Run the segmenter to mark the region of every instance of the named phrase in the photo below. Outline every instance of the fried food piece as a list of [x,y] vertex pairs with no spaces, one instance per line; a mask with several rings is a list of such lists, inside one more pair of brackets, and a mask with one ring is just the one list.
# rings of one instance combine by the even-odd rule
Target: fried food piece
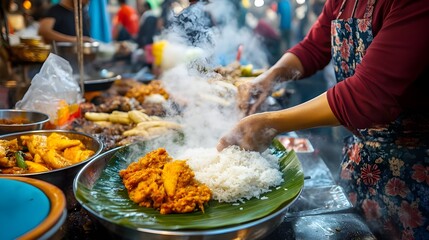
[[43,156],[46,151],[46,150],[48,147],[47,138],[49,137],[42,135],[24,135],[26,136],[21,136],[22,144],[27,146],[28,149],[30,153],[34,154],[38,154],[41,156]]
[[84,150],[82,147],[82,145],[77,145],[79,146],[69,147],[71,148],[66,148],[63,153],[63,156],[72,163],[77,163],[82,161],[88,158],[94,154],[94,151],[90,150]]
[[162,172],[162,179],[164,183],[164,187],[166,192],[169,197],[173,197],[176,191],[176,187],[179,179],[179,177],[184,170],[185,166],[184,167],[185,163],[184,161],[176,161],[172,162],[169,162],[165,164]]
[[212,195],[209,188],[195,180],[193,172],[184,160],[173,160],[164,148],[159,148],[145,155],[136,162],[131,163],[127,168],[120,171],[119,174],[128,192],[130,199],[141,206],[148,207],[152,207],[159,210],[161,214],[193,212],[198,209],[204,210],[204,204],[210,200]]
[[194,174],[185,161],[181,160],[177,160],[165,164],[162,173],[162,178],[164,182],[164,186],[168,198],[166,203],[161,205],[160,214],[166,214],[175,212],[182,213],[191,212],[198,208],[204,212],[204,204],[210,200],[211,192],[207,186],[201,185],[194,180]]
[[9,157],[10,154],[19,150],[17,139],[12,139],[14,140],[0,140],[0,167],[5,167],[7,168],[15,166],[15,160]]
[[110,114],[106,113],[89,112],[86,112],[84,116],[87,119],[91,121],[108,121],[109,119]]
[[163,88],[161,81],[152,81],[148,84],[141,84],[134,86],[129,90],[126,92],[125,96],[129,98],[133,98],[137,100],[138,102],[143,103],[145,102],[145,98],[153,94],[158,94],[162,96],[166,99],[169,99],[169,95],[167,91]]
[[58,151],[61,151],[67,148],[73,147],[82,144],[80,140],[73,140],[63,135],[56,133],[51,133],[47,139],[47,147],[50,149],[54,149]]
[[42,157],[47,166],[48,166],[53,169],[57,169],[65,167],[72,165],[71,161],[70,161],[59,154],[56,150],[53,149],[49,149]]
[[49,171],[50,169],[46,167],[46,166],[40,163],[38,163],[31,161],[25,161],[26,164],[28,168],[28,173],[35,173],[40,172]]
[[151,120],[148,115],[144,113],[142,111],[134,110],[133,110],[128,112],[129,117],[134,123],[138,123],[146,121],[150,121]]

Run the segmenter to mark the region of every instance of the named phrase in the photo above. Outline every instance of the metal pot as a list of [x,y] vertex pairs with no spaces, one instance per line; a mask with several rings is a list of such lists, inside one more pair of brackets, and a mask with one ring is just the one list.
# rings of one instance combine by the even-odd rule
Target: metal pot
[[[72,42],[53,42],[53,53],[57,54],[67,60],[71,65],[74,73],[78,73],[79,71],[77,44]],[[100,44],[99,42],[84,42],[82,46],[84,68],[89,65],[95,60],[98,53],[99,48]]]
[[36,130],[40,130],[44,128],[45,124],[49,121],[49,115],[41,112],[33,111],[29,110],[9,109],[0,109],[0,119],[4,119],[12,121],[14,119],[23,119],[27,121],[27,122],[21,124],[17,123],[5,124],[7,123],[0,123],[0,135],[26,131]]

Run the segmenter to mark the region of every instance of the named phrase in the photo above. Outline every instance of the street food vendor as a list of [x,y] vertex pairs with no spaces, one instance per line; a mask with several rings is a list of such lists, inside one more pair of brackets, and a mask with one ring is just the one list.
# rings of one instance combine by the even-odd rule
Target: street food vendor
[[[77,40],[76,35],[74,4],[73,0],[62,0],[57,4],[52,6],[48,11],[45,17],[40,20],[39,35],[42,36],[45,42],[50,43],[53,41],[60,42],[76,42]],[[83,41],[91,41],[90,34],[89,21],[89,17],[87,11],[85,11],[85,7],[89,2],[91,0],[81,0],[83,8],[82,15],[82,29]]]
[[[429,96],[427,92],[429,88],[429,62],[427,58],[429,51],[429,33],[427,29],[429,22],[429,5],[427,1],[417,0],[371,0],[365,1],[327,0],[321,14],[304,40],[284,54],[280,60],[266,72],[251,82],[240,86],[239,93],[239,105],[249,116],[244,118],[228,133],[219,140],[218,151],[230,145],[238,145],[246,149],[262,151],[268,146],[273,138],[279,133],[322,126],[332,126],[343,125],[354,134],[345,139],[344,153],[339,180],[351,202],[364,217],[376,235],[382,239],[429,239]],[[328,64],[332,57],[337,84],[319,96],[300,105],[279,111],[254,114],[269,92],[275,81],[304,78],[311,75]]]

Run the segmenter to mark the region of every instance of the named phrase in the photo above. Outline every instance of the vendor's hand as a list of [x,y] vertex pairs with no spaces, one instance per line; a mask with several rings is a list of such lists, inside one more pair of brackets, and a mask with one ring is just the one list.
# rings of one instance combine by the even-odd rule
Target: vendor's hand
[[83,42],[91,42],[89,43],[94,42],[94,39],[90,37],[86,36],[83,36],[82,38]]
[[261,152],[267,149],[271,143],[273,138],[278,134],[278,131],[271,126],[268,117],[270,113],[261,113],[259,114],[255,114],[244,118],[238,122],[238,123],[231,131],[221,138],[217,146],[217,150],[221,151],[225,148],[232,145],[236,145],[246,150],[257,151]]
[[241,83],[238,87],[238,105],[239,109],[243,112],[244,116],[247,116],[256,113],[258,109],[266,99],[269,95],[273,86],[274,80],[274,75],[267,71],[251,81]]

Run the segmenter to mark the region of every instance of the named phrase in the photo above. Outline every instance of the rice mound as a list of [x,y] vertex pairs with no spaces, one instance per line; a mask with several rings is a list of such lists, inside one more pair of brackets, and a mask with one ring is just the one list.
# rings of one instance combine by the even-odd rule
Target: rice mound
[[239,201],[243,202],[254,197],[259,198],[261,194],[265,193],[270,191],[270,187],[278,186],[283,180],[282,173],[279,169],[278,158],[272,155],[267,151],[263,153],[242,150],[236,146],[230,146],[219,153],[216,149],[206,148],[200,148],[188,149],[179,156],[180,159],[186,159],[188,164],[195,173],[195,178],[209,187],[213,194],[213,199],[222,202],[235,202]]

